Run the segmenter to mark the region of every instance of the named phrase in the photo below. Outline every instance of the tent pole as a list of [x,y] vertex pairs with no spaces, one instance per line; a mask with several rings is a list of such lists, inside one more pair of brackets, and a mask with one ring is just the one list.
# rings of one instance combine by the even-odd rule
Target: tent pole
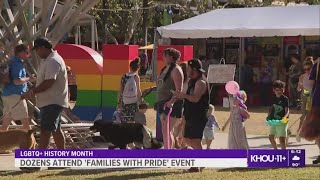
[[78,30],[78,26],[76,26],[75,29],[75,44],[79,44],[79,37]]
[[[284,51],[284,38],[285,37],[281,36],[280,52],[280,66],[278,63],[278,76],[277,74],[278,78],[277,76],[278,80],[280,78],[280,74],[284,73],[282,71],[282,70],[285,64]],[[282,80],[286,81],[284,79],[280,79]]]
[[158,42],[160,41],[158,41],[160,37],[160,35],[157,30],[158,29],[153,30],[155,31],[154,34],[154,45],[152,57],[152,77],[151,79],[155,81],[156,81],[157,75],[157,61],[158,51],[157,53],[158,47]]
[[307,56],[306,55],[306,51],[304,49],[304,36],[299,36],[299,40],[300,46],[301,47],[300,54],[301,60],[304,60]]
[[78,44],[82,45],[81,44],[81,26],[79,24],[78,29],[78,39],[79,37]]
[[222,56],[225,60],[226,58],[225,54],[226,50],[226,38],[223,38],[223,52]]
[[240,82],[241,80],[240,75],[241,77],[241,65],[245,64],[244,63],[244,38],[242,37],[240,37],[239,44],[239,48],[240,50],[239,55],[240,55],[238,63],[238,80],[240,85],[242,83]]

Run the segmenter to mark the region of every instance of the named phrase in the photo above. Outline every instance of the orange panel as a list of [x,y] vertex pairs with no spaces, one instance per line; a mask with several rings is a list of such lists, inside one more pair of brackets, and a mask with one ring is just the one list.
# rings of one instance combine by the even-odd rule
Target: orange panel
[[100,69],[96,63],[91,59],[65,59],[65,61],[66,65],[70,66],[72,70],[75,74],[93,74],[100,75],[101,73]]
[[129,61],[127,60],[128,61],[120,60],[122,61],[116,60],[104,60],[104,65],[103,74],[106,75],[121,75],[125,73],[129,72],[130,68],[129,67]]
[[165,67],[165,65],[164,61],[158,61],[157,64],[157,74],[159,75],[161,70],[162,70],[163,67]]

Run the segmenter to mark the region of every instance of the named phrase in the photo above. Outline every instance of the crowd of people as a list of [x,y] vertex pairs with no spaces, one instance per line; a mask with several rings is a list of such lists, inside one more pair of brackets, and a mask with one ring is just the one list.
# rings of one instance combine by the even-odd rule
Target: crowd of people
[[[140,104],[144,105],[143,99],[143,95],[152,90],[156,90],[157,98],[155,108],[160,115],[161,124],[163,128],[169,124],[170,135],[168,140],[166,129],[162,128],[163,141],[165,149],[182,148],[202,149],[202,139],[205,139],[206,148],[209,149],[214,137],[215,128],[220,129],[220,126],[214,118],[214,107],[210,103],[210,93],[209,84],[206,78],[206,71],[203,67],[201,61],[197,59],[193,59],[185,63],[178,64],[180,53],[177,49],[170,48],[163,50],[163,59],[166,65],[161,71],[157,79],[156,87],[151,87],[141,93],[138,73],[139,62],[138,58],[130,63],[131,71],[122,77],[119,100],[119,105],[124,102],[121,99],[126,80],[132,73],[137,87],[136,100],[133,104],[126,105],[122,105],[122,109],[125,117],[129,117],[129,121],[135,120],[134,113],[145,113],[147,109],[138,108]],[[319,63],[314,63],[309,56],[303,63],[305,73],[301,74],[299,70],[296,70],[298,61],[292,57],[292,67],[290,67],[289,78],[296,78],[297,74],[299,75],[297,85],[294,84],[292,79],[289,84],[292,93],[294,87],[296,92],[303,92],[302,98],[303,102],[302,110],[303,110],[298,131],[297,142],[302,137],[308,140],[315,140],[320,147],[319,139],[320,135],[319,95],[319,73],[318,71]],[[290,101],[288,97],[284,95],[286,88],[286,83],[276,79],[272,84],[273,98],[269,113],[267,115],[266,121],[275,120],[281,122],[276,125],[270,125],[269,139],[273,148],[278,149],[276,139],[279,138],[281,149],[287,149],[288,127],[288,121],[290,114]],[[250,149],[246,135],[245,122],[250,116],[245,103],[248,99],[245,91],[239,91],[233,98],[233,105],[230,111],[230,116],[227,122],[221,129],[225,129],[229,123],[228,148],[233,149]],[[188,172],[199,172],[202,168],[191,168]],[[320,157],[314,163],[319,163]],[[130,109],[125,107],[130,105]]]
[[[185,63],[178,64],[181,55],[179,51],[173,48],[168,48],[163,51],[163,59],[166,65],[161,71],[157,79],[156,85],[141,92],[139,72],[141,65],[140,57],[130,62],[130,71],[122,76],[119,88],[117,109],[123,116],[125,123],[139,123],[147,126],[146,113],[149,105],[142,98],[154,89],[157,93],[155,108],[160,115],[163,139],[165,149],[182,148],[202,149],[202,139],[205,139],[206,148],[209,149],[214,138],[215,128],[220,128],[214,116],[214,106],[210,104],[210,86],[206,77],[206,72],[201,61],[197,59],[192,59]],[[40,109],[40,123],[41,127],[39,149],[47,149],[52,135],[58,149],[65,149],[65,138],[61,128],[61,115],[64,108],[69,108],[68,101],[68,75],[71,69],[66,66],[62,57],[52,49],[52,44],[45,38],[35,39],[33,50],[38,54],[42,61],[39,67],[37,77],[28,74],[24,65],[28,55],[28,48],[24,45],[18,45],[15,49],[15,56],[11,58],[9,65],[9,82],[5,85],[2,96],[5,116],[3,120],[1,130],[7,130],[11,120],[21,120],[24,128],[29,130],[29,117],[26,99],[32,99],[36,96],[37,105]],[[297,141],[301,137],[311,141],[315,140],[320,150],[320,89],[319,58],[316,62],[311,58],[307,58],[303,63],[304,75],[298,69],[297,60],[293,59],[293,64],[290,69],[289,78],[294,79],[289,82],[290,89],[294,89],[298,92],[302,92],[303,110],[298,131]],[[276,138],[279,138],[282,150],[287,148],[286,139],[288,135],[288,119],[290,114],[289,107],[290,107],[289,98],[284,95],[286,84],[278,79],[272,85],[274,95],[273,102],[266,120],[280,120],[279,125],[270,125],[269,139],[273,148],[277,150]],[[233,149],[250,149],[246,135],[245,121],[251,117],[245,104],[248,98],[245,91],[239,91],[233,98],[233,105],[230,110],[230,116],[227,122],[221,127],[223,131],[229,123],[228,148]],[[203,169],[192,167],[187,172],[198,172]],[[320,164],[320,155],[314,162]],[[27,82],[37,83],[28,87]],[[167,134],[167,126],[169,126],[169,138]]]

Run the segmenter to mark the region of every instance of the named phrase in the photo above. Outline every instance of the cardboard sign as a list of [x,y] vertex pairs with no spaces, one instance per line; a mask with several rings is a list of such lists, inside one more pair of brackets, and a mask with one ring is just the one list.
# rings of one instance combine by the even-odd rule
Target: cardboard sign
[[211,64],[208,69],[208,74],[207,78],[209,83],[222,84],[229,82],[234,80],[236,65],[232,64]]

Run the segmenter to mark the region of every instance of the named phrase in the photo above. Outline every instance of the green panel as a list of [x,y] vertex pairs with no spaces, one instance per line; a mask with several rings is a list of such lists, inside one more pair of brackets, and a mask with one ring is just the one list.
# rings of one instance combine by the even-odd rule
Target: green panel
[[153,107],[155,103],[156,99],[156,92],[151,92],[148,96],[144,97],[144,99],[149,105],[149,107]]
[[108,90],[104,90],[103,92],[102,90],[102,106],[105,107],[116,107],[117,105],[117,95],[118,95],[117,91]]
[[[108,90],[104,90],[103,92],[102,90],[102,100],[103,98],[102,105],[104,107],[116,107],[117,105],[117,91]],[[156,94],[155,92],[151,92],[149,95],[144,98],[144,100],[148,103],[150,107],[153,107],[154,104],[156,99]]]
[[101,106],[101,102],[102,94],[100,90],[78,90],[77,94],[77,98],[76,105],[79,106]]

